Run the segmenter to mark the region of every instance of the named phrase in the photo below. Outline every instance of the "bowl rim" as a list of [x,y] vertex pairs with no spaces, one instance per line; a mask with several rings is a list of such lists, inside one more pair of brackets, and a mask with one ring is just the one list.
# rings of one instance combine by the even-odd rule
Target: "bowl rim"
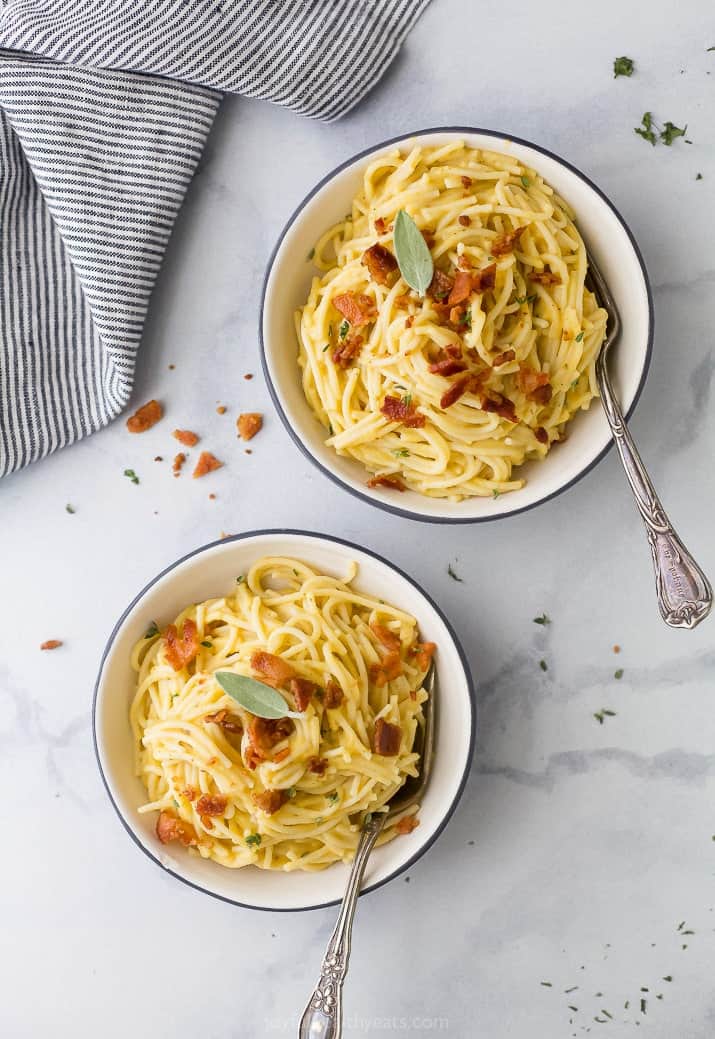
[[566,483],[535,501],[494,514],[470,517],[432,515],[398,506],[366,493],[349,484],[311,452],[291,424],[284,410],[269,369],[264,336],[264,325],[268,284],[276,258],[289,231],[308,203],[337,175],[356,162],[401,141],[441,133],[482,135],[523,145],[557,162],[585,183],[610,209],[625,231],[642,272],[646,292],[648,313],[648,335],[641,375],[632,401],[625,414],[626,422],[630,419],[640,399],[651,366],[654,337],[654,308],[652,286],[642,254],[633,234],[619,210],[598,185],[580,169],[554,152],[525,138],[505,132],[484,128],[459,125],[429,127],[392,136],[353,154],[322,177],[295,208],[282,229],[268,260],[264,274],[259,311],[259,338],[262,369],[272,402],[288,434],[303,454],[332,482],[359,499],[396,516],[421,522],[465,525],[497,521],[529,511],[555,498],[571,488],[595,468],[614,447],[612,438],[590,462]]
[[455,648],[464,676],[468,694],[470,725],[469,741],[464,766],[457,789],[439,824],[424,843],[403,863],[383,878],[361,888],[360,897],[379,888],[395,879],[415,864],[438,840],[452,817],[464,792],[474,758],[477,724],[477,704],[474,680],[464,649],[450,621],[441,608],[416,580],[395,564],[378,553],[348,540],[333,535],[295,528],[260,528],[239,533],[207,543],[187,553],[160,571],[136,594],[115,623],[103,650],[95,683],[92,704],[92,738],[95,760],[108,798],[122,826],[137,847],[162,870],[189,887],[230,905],[261,912],[279,912],[286,913],[305,912],[340,905],[340,898],[305,906],[279,907],[246,903],[211,890],[168,867],[143,844],[123,814],[115,800],[102,764],[97,731],[97,713],[106,660],[120,629],[129,615],[152,587],[164,577],[194,557],[217,546],[269,535],[295,536],[333,543],[367,555],[392,570],[405,580],[423,597],[445,626]]

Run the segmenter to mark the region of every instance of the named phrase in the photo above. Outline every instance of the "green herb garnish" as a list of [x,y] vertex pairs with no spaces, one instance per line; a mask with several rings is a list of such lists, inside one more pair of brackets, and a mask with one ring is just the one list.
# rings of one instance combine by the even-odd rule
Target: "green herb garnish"
[[399,457],[410,457],[410,452],[406,449],[396,449],[391,452],[394,456]]
[[616,716],[616,712],[610,709],[603,708],[599,711],[595,712],[593,716],[598,721],[600,725],[604,724],[605,717],[612,717]]
[[493,488],[492,491],[492,496],[495,500],[499,497],[501,492],[500,492],[498,488]]
[[236,579],[236,583],[239,584],[243,583],[245,579],[243,575],[239,575]]
[[76,511],[74,507],[70,504],[66,504],[65,509],[67,513],[71,514],[75,514]]
[[544,626],[550,624],[551,622],[550,618],[544,613],[539,616],[534,618],[533,621],[536,624]]
[[543,981],[539,983],[541,984],[539,985],[546,987],[553,987],[551,982]]
[[287,792],[289,798],[292,799],[296,797],[297,791],[295,787],[290,787]]
[[520,178],[522,184],[524,188],[528,188],[530,185],[530,181],[528,177],[524,175],[523,174]]
[[410,393],[405,395],[402,399],[402,401],[407,408],[411,407],[412,401],[412,394]]
[[326,799],[330,804],[334,804],[338,801],[339,797],[337,791],[334,791],[327,795],[326,794]]
[[666,146],[670,146],[674,140],[678,137],[684,136],[687,130],[687,123],[684,128],[680,128],[671,122],[670,121],[666,121],[660,134],[660,138]]
[[139,484],[139,479],[137,475],[133,469],[125,469],[123,473],[126,477],[130,479],[131,482],[135,484]]
[[349,323],[347,320],[343,320],[340,325],[338,331],[338,335],[340,339],[344,339],[347,335],[349,330]]
[[618,669],[614,672],[614,678],[618,680],[622,679],[624,672],[625,671],[622,668]]
[[456,573],[451,564],[448,564],[447,571],[448,575],[454,580],[459,583],[463,583],[463,579]]
[[159,634],[159,629],[155,621],[152,621],[150,625],[145,633],[144,638],[149,639],[154,637]]
[[326,343],[322,350],[323,353],[327,351],[330,347],[330,343]]
[[696,181],[704,179],[702,173],[698,172],[700,173],[697,173],[695,179]]
[[424,296],[432,280],[434,273],[434,263],[429,249],[422,234],[414,221],[404,210],[400,210],[395,219],[393,239],[396,258],[403,278],[420,296]]
[[203,640],[200,644],[202,647],[209,648],[213,648],[213,643],[207,640]]
[[537,293],[533,293],[535,294],[526,295],[522,297],[516,297],[515,301],[520,305],[534,301],[537,297]]
[[541,659],[539,662],[539,665],[542,671],[546,672],[548,670],[548,666],[545,660]]
[[309,252],[308,251],[307,259],[311,261],[314,257],[315,253],[315,248],[311,248]]
[[657,138],[653,127],[652,112],[645,112],[642,118],[641,125],[642,126],[634,128],[635,133],[650,143],[655,146]]
[[246,844],[251,847],[260,845],[262,839],[260,834],[249,834],[245,839]]
[[223,690],[250,713],[258,717],[273,719],[285,717],[290,714],[286,701],[275,689],[250,677],[226,671],[215,672],[216,680]]
[[613,64],[614,72],[614,78],[621,76],[629,77],[633,74],[634,68],[634,63],[632,59],[626,56],[616,57]]
[[471,309],[467,309],[463,315],[460,319],[460,324],[464,324],[469,331],[472,327],[472,316]]
[[575,337],[575,341],[580,343],[583,339],[585,334],[583,330]]

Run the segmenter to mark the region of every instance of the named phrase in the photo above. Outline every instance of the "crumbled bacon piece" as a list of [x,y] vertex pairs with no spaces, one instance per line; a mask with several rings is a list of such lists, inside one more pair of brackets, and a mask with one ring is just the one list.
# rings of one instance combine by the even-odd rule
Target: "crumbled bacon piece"
[[545,405],[549,403],[552,397],[552,386],[548,383],[535,389],[530,395],[530,399],[541,405]]
[[382,414],[392,421],[400,422],[407,427],[412,428],[420,428],[424,426],[426,421],[426,417],[416,411],[416,406],[413,401],[388,395],[387,394],[380,409]]
[[374,222],[377,233],[381,235],[385,234],[388,228],[387,222],[381,217],[377,217]]
[[208,723],[213,723],[218,725],[227,732],[236,733],[240,733],[244,730],[239,717],[231,714],[225,709],[220,710],[205,716],[204,721]]
[[468,299],[472,291],[473,286],[472,281],[472,274],[468,271],[458,270],[455,275],[454,283],[447,301],[450,306],[454,306]]
[[433,277],[427,290],[427,294],[438,301],[446,300],[451,293],[454,281],[450,276],[437,268],[435,268]]
[[342,688],[333,678],[328,680],[325,690],[324,703],[326,708],[333,709],[339,707],[342,703],[344,696]]
[[422,236],[427,246],[431,249],[434,244],[434,229],[430,228],[426,228],[421,230]]
[[153,427],[163,416],[163,407],[157,400],[153,399],[146,404],[139,408],[134,415],[127,419],[126,426],[129,432],[134,433],[141,433]]
[[419,826],[419,820],[415,814],[406,816],[399,820],[395,827],[396,832],[402,835],[407,835]]
[[279,763],[286,759],[290,755],[291,751],[291,747],[285,747],[280,751],[274,754],[273,759],[272,759],[274,763]]
[[323,776],[327,770],[328,764],[327,759],[314,756],[308,760],[307,766],[309,771],[318,775]]
[[545,428],[540,426],[535,429],[534,432],[536,438],[540,443],[544,444],[548,444],[549,440],[548,434]]
[[461,398],[467,392],[478,392],[486,376],[486,373],[469,373],[454,381],[442,397],[440,401],[440,407],[444,409],[448,408]]
[[202,451],[200,455],[192,475],[195,479],[203,476],[222,467],[223,463],[219,460],[210,452],[206,451]]
[[253,800],[259,809],[270,815],[278,811],[289,798],[289,796],[286,790],[269,789],[253,795]]
[[384,756],[396,756],[399,752],[402,735],[402,731],[399,725],[388,722],[383,718],[378,718],[375,724],[373,740],[373,748],[375,753]]
[[289,718],[271,719],[260,718],[255,716],[250,719],[247,732],[249,741],[249,746],[246,753],[246,760],[249,768],[254,769],[260,761],[266,760],[273,747],[290,736],[294,729],[293,721]]
[[317,689],[317,684],[308,679],[298,676],[290,680],[289,685],[290,691],[293,695],[297,711],[301,712],[305,711]]
[[405,323],[405,328],[408,329],[412,327],[414,321],[414,317],[411,315],[406,318]]
[[190,447],[194,446],[198,443],[199,439],[198,435],[189,430],[185,430],[175,429],[173,433],[174,438],[184,445]]
[[412,300],[409,293],[404,293],[398,295],[394,297],[394,305],[399,308],[403,309],[407,307]]
[[237,427],[238,433],[242,440],[247,441],[251,440],[262,428],[263,418],[260,413],[242,413],[237,420]]
[[346,370],[359,355],[363,345],[363,337],[356,333],[351,333],[343,339],[339,341],[336,347],[331,354],[332,361],[342,368]]
[[496,278],[496,264],[493,263],[472,274],[473,291],[477,292],[483,292],[494,287]]
[[435,643],[431,642],[421,643],[417,642],[410,647],[409,654],[414,660],[419,669],[426,672],[429,668],[433,655],[437,648]]
[[290,679],[296,677],[296,672],[293,666],[275,654],[263,651],[257,651],[252,654],[250,661],[251,668],[262,676],[263,681],[270,685],[277,686],[286,685]]
[[216,409],[217,414],[222,415],[226,413],[227,409],[227,407],[223,405],[219,405]]
[[401,650],[401,640],[399,635],[380,623],[371,621],[370,626],[371,630],[383,647],[392,652]]
[[40,649],[44,651],[53,650],[62,646],[62,641],[57,639],[52,639],[44,641],[40,646]]
[[210,795],[204,794],[199,799],[196,805],[196,811],[201,816],[212,816],[216,817],[224,815],[228,801],[227,797],[223,795]]
[[463,188],[467,188],[471,186],[473,182],[471,177],[464,175],[460,177]]
[[337,296],[332,299],[333,306],[343,315],[354,328],[359,328],[374,320],[377,316],[377,310],[373,299],[366,294],[350,291]]
[[472,264],[469,258],[466,254],[463,253],[458,256],[457,261],[457,267],[461,270],[468,271],[472,269]]
[[520,390],[530,399],[538,403],[545,404],[551,399],[552,389],[549,383],[549,378],[548,373],[540,372],[530,368],[521,368],[517,377],[517,382]]
[[175,477],[179,476],[182,468],[186,460],[186,453],[180,452],[175,455],[172,466],[172,470]]
[[381,476],[374,476],[367,481],[368,488],[384,487],[401,492],[405,492],[406,488],[404,483],[398,476],[379,475]]
[[445,357],[429,365],[428,369],[430,373],[446,377],[463,372],[468,368],[464,361],[449,357]]
[[495,413],[513,423],[517,423],[518,419],[515,410],[515,405],[510,399],[492,390],[489,395],[485,396],[481,405],[483,411],[490,413]]
[[195,800],[197,796],[197,792],[193,786],[187,786],[182,792],[183,797],[191,802]]
[[172,624],[168,626],[164,637],[165,643],[165,655],[171,667],[178,672],[196,658],[199,646],[198,633],[196,623],[190,618],[186,618],[183,623],[182,635],[179,637],[176,625]]
[[461,226],[466,227],[470,226],[471,222],[471,218],[466,214],[462,214],[458,217],[458,221]]
[[370,679],[380,688],[389,682],[400,676],[403,672],[402,663],[399,652],[393,651],[384,656],[380,663],[371,665],[369,669]]
[[495,368],[511,362],[515,360],[516,354],[514,349],[509,349],[500,353],[493,358],[492,365]]
[[392,253],[387,248],[380,244],[375,244],[365,251],[362,257],[362,262],[367,268],[373,280],[382,285],[387,284],[389,276],[398,268],[397,261]]
[[198,841],[194,830],[191,825],[176,817],[172,812],[162,810],[156,823],[156,834],[161,843],[167,844],[174,840],[178,839],[185,847],[197,845]]
[[499,236],[492,244],[490,252],[494,256],[501,256],[512,252],[527,227],[523,226],[515,229],[512,231]]
[[549,285],[556,285],[561,284],[561,279],[560,275],[552,271],[546,266],[543,271],[531,271],[528,275],[529,280],[540,284]]

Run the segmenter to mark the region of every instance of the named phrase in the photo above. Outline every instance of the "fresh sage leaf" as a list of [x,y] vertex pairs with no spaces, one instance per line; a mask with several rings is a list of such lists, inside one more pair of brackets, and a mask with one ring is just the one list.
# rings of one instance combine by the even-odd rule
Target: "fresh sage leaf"
[[434,272],[434,265],[430,251],[422,235],[414,221],[404,210],[400,210],[396,216],[393,239],[396,257],[402,276],[409,286],[423,297],[432,280]]
[[275,719],[288,716],[290,712],[287,703],[278,692],[268,685],[246,676],[224,671],[215,673],[216,680],[223,690],[250,713],[258,717],[269,719]]

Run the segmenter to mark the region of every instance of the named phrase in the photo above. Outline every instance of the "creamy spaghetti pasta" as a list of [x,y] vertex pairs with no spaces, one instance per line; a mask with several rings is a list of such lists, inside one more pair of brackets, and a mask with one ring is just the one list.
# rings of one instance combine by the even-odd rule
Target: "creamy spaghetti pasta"
[[[298,560],[277,557],[258,560],[227,596],[189,606],[161,633],[154,624],[134,648],[132,662],[137,672],[137,687],[130,714],[136,744],[137,770],[149,794],[140,812],[158,812],[157,834],[164,843],[177,839],[200,855],[228,867],[256,866],[284,870],[315,870],[352,857],[366,813],[382,812],[408,777],[418,774],[419,756],[413,746],[428,694],[422,684],[435,646],[419,641],[416,621],[410,614],[352,588],[356,565],[342,581],[317,572]],[[225,693],[215,677],[218,671],[248,676],[271,685],[283,695],[289,715],[274,721],[256,717]],[[388,822],[379,839],[385,841],[416,826],[415,808]]]
[[[358,460],[374,477],[369,483],[457,501],[467,497],[496,495],[522,487],[525,481],[513,470],[529,459],[543,459],[553,443],[565,438],[565,424],[597,395],[595,361],[605,334],[607,316],[585,285],[588,258],[571,209],[536,172],[508,154],[470,148],[458,140],[445,145],[391,151],[370,162],[350,214],[317,241],[313,259],[322,274],[314,278],[307,303],[295,314],[304,393],[337,453]],[[403,209],[422,232],[433,258],[435,275],[424,297],[410,290],[396,263],[393,234],[396,215]]]

